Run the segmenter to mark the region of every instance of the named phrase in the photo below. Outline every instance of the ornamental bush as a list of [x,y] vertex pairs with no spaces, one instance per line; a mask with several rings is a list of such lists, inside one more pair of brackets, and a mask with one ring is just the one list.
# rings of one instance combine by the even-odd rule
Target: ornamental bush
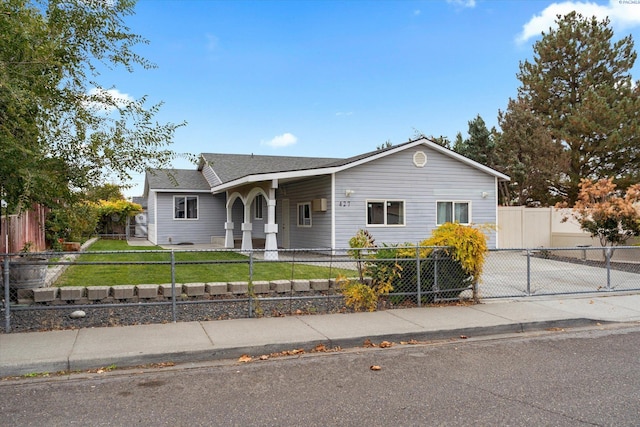
[[[437,258],[438,268],[443,268],[442,276],[438,273],[437,289],[449,291],[446,298],[453,298],[458,295],[466,288],[472,287],[473,299],[477,300],[477,288],[483,269],[487,247],[487,237],[481,229],[456,223],[445,223],[434,230],[431,237],[419,243],[419,252],[421,260],[424,259],[425,266],[421,266],[421,283],[425,283],[422,276],[433,278]],[[416,258],[416,248],[409,245],[400,250],[398,256],[406,258]],[[434,247],[443,248],[436,253]],[[431,278],[433,287],[437,283]],[[428,278],[425,285],[429,286]],[[457,295],[452,296],[459,289]]]
[[[458,298],[463,291],[469,289],[472,284],[472,276],[465,271],[460,262],[441,249],[431,251],[426,258],[420,258],[420,265],[421,303],[430,303],[439,299],[449,300]],[[412,259],[398,260],[403,269],[402,277],[394,281],[393,292],[417,293],[417,285],[418,281],[416,256],[416,252],[414,249]],[[406,296],[398,296],[397,301],[407,298]],[[417,302],[417,296],[411,296],[412,301]],[[408,253],[404,249],[402,253]]]

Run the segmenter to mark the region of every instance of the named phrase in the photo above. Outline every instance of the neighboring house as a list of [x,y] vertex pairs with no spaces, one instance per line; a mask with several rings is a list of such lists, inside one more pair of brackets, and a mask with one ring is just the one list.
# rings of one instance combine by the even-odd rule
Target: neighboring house
[[[430,236],[432,230],[442,223],[451,222],[497,225],[498,182],[510,180],[507,176],[462,156],[422,137],[416,140],[345,159],[223,154],[202,154],[197,170],[155,170],[147,172],[144,193],[148,209],[148,239],[154,244],[217,243],[231,249],[238,240],[242,250],[252,250],[254,241],[264,241],[265,258],[277,259],[276,248],[339,249],[348,248],[348,240],[360,229],[368,229],[379,243],[416,243]],[[497,240],[495,232],[490,232],[489,245],[495,248]]]

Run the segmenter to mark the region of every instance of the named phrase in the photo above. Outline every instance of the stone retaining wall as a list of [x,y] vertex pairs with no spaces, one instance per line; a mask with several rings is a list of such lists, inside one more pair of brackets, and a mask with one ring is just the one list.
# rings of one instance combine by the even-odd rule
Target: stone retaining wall
[[[98,304],[126,302],[141,302],[170,301],[172,297],[172,284],[153,284],[77,287],[50,287],[18,290],[18,304],[58,305],[71,304]],[[289,280],[257,281],[253,282],[253,292],[257,297],[282,296],[293,293],[299,295],[337,291],[336,279],[312,279],[310,280]],[[215,299],[220,298],[247,297],[249,293],[249,282],[203,282],[201,283],[187,283],[175,285],[175,296],[179,299]]]

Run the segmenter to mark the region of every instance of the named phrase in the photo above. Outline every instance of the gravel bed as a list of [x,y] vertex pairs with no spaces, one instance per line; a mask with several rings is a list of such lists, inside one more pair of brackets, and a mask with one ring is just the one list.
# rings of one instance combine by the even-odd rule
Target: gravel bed
[[[164,305],[146,305],[142,304],[101,306],[99,305],[83,306],[65,305],[45,308],[36,305],[15,307],[11,311],[10,322],[11,332],[28,332],[85,328],[169,323],[173,321],[171,303]],[[342,298],[299,299],[286,297],[275,300],[254,300],[252,305],[253,317],[276,317],[288,315],[336,313],[346,311]],[[241,300],[210,299],[206,300],[193,300],[176,303],[176,320],[180,322],[234,319],[249,317],[249,304],[247,299]],[[0,333],[5,333],[5,311],[3,308],[0,312]],[[85,317],[74,319],[69,315],[77,310],[81,310],[87,313]]]

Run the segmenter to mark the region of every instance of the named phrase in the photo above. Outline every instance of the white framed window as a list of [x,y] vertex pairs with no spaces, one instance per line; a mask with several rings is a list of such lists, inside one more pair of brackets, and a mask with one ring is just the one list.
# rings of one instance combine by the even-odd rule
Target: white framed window
[[297,223],[298,227],[311,227],[312,223],[312,218],[311,213],[312,211],[311,206],[311,202],[301,203],[297,204]]
[[174,219],[198,219],[198,196],[174,196]]
[[405,216],[404,201],[384,200],[371,200],[366,202],[367,210],[367,226],[405,226]]
[[254,219],[261,220],[263,219],[263,212],[264,196],[260,194],[255,197],[253,204],[254,204]]
[[471,223],[471,216],[470,201],[437,201],[437,225],[441,225],[447,222],[453,222],[466,225]]

